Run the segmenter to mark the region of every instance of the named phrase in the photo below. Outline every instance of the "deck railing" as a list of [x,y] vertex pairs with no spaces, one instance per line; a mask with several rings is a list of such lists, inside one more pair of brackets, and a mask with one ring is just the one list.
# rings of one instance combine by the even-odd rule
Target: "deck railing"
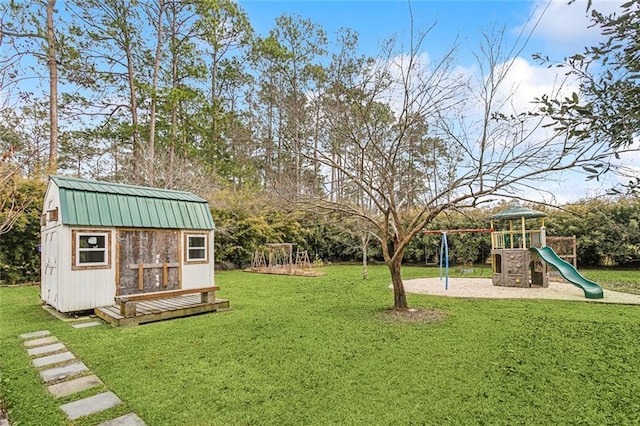
[[524,234],[524,245],[523,242],[523,234],[522,230],[515,231],[500,231],[492,233],[492,248],[497,249],[521,248],[542,247],[541,236],[541,230],[526,230]]

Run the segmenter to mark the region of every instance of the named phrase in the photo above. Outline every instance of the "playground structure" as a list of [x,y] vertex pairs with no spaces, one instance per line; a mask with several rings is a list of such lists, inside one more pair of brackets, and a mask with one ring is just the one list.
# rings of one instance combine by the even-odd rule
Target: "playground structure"
[[[490,217],[492,229],[495,221],[508,221],[510,229],[501,231],[492,231],[492,281],[495,286],[518,287],[548,287],[548,265],[553,266],[565,280],[582,289],[586,298],[593,299],[603,298],[603,290],[598,284],[583,277],[572,264],[561,258],[547,243],[544,223],[545,213],[518,206],[511,206],[505,210]],[[540,219],[540,227],[536,229],[527,229],[527,219]],[[575,263],[575,243],[571,260]]]
[[249,271],[261,273],[288,275],[319,276],[320,274],[313,270],[307,251],[303,250],[297,249],[294,256],[294,243],[269,243],[262,247],[257,249],[254,253]]
[[[548,264],[553,266],[566,281],[582,289],[586,298],[599,299],[604,297],[602,288],[596,283],[585,278],[576,270],[576,244],[575,237],[553,237],[548,239],[559,246],[560,255],[547,245],[547,240],[544,219],[547,214],[516,205],[512,205],[505,210],[489,217],[491,224],[490,228],[476,229],[441,230],[423,230],[424,234],[441,234],[440,259],[440,275],[442,279],[443,261],[445,273],[445,289],[448,289],[449,269],[448,242],[446,234],[476,232],[491,232],[492,282],[494,286],[527,288],[536,287],[546,288],[549,284]],[[527,229],[527,219],[541,219],[539,228]],[[508,221],[508,230],[495,230],[494,221]]]
[[[505,210],[489,217],[493,229],[494,221],[503,220],[508,221],[509,229],[501,231],[492,231],[492,248],[491,252],[493,272],[492,277],[493,284],[497,286],[514,287],[548,287],[547,265],[537,254],[529,250],[530,247],[542,247],[546,246],[544,220],[546,213],[541,212],[518,206],[511,206]],[[535,219],[540,218],[540,226],[536,229],[527,229],[527,219]]]

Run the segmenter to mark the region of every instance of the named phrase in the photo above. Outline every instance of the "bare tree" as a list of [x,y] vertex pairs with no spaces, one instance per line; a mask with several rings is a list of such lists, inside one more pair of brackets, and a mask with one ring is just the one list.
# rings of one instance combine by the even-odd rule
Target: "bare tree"
[[[420,55],[426,33],[418,36],[407,51],[392,40],[380,58],[363,70],[360,80],[340,93],[342,109],[333,108],[325,112],[332,126],[332,133],[341,145],[340,156],[332,155],[332,145],[319,147],[305,146],[301,153],[310,153],[322,163],[325,170],[337,170],[342,183],[327,188],[341,188],[342,193],[300,199],[307,205],[360,218],[372,224],[391,276],[396,310],[408,308],[401,272],[402,258],[410,241],[441,212],[478,205],[489,200],[490,196],[526,197],[527,192],[553,173],[578,167],[611,153],[606,144],[586,143],[543,128],[544,122],[537,118],[524,115],[511,115],[508,108],[515,93],[507,78],[516,57],[504,53],[499,37],[487,36],[477,57],[482,71],[477,84],[453,72],[454,46],[439,62],[429,60]],[[502,62],[503,56],[512,58]]]

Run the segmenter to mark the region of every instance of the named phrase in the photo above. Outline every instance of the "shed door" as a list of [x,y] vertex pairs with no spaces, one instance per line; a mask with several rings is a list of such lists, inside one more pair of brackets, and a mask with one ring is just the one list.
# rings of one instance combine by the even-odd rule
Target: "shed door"
[[180,288],[180,231],[152,230],[127,230],[118,232],[118,283],[117,294],[121,295],[154,292]]
[[50,305],[55,307],[58,294],[58,272],[57,263],[59,252],[57,227],[53,229],[43,232],[41,242],[42,243],[41,250],[42,261],[41,266],[41,299]]

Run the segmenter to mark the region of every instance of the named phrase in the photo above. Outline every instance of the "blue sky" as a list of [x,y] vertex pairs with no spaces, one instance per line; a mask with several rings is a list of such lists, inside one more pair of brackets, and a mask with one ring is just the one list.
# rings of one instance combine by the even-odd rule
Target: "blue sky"
[[[458,66],[471,72],[474,66],[473,51],[478,49],[480,35],[494,28],[505,28],[505,42],[512,46],[526,25],[537,24],[514,66],[514,83],[518,88],[518,106],[530,110],[530,101],[535,97],[551,91],[555,85],[557,71],[535,62],[531,55],[538,52],[557,60],[583,51],[584,47],[596,44],[601,37],[597,29],[590,28],[590,20],[586,10],[587,0],[577,0],[571,5],[565,0],[411,0],[411,6],[415,26],[423,28],[435,24],[424,45],[425,53],[430,57],[439,58],[457,38],[462,42],[457,54]],[[408,0],[237,0],[248,15],[252,25],[258,34],[265,35],[274,27],[275,19],[283,14],[300,16],[322,26],[330,37],[342,26],[352,29],[360,33],[360,49],[362,53],[375,56],[380,41],[394,34],[407,35],[410,24]],[[583,173],[567,172],[548,182],[546,188],[556,199],[545,197],[545,201],[566,203],[588,196],[598,196],[620,181],[611,177],[599,181],[586,181]],[[593,0],[593,8],[606,14],[617,12],[624,0]],[[640,171],[640,157],[636,155],[623,158],[624,164]]]
[[[507,34],[514,38],[531,15],[535,17],[547,7],[543,20],[530,41],[526,53],[529,58],[533,52],[541,52],[559,58],[580,50],[585,44],[594,40],[594,36],[587,36],[586,0],[579,1],[569,6],[566,0],[507,0],[492,1],[472,0],[412,0],[411,5],[415,24],[420,27],[436,24],[425,46],[431,55],[436,55],[452,44],[457,36],[465,43],[460,52],[461,65],[467,66],[471,59],[470,51],[477,46],[477,40],[480,33],[495,26],[507,28]],[[354,29],[359,33],[363,53],[375,55],[379,41],[395,33],[406,34],[410,23],[408,0],[239,0],[239,4],[246,11],[255,30],[264,36],[274,25],[275,19],[284,13],[310,19],[324,28],[330,35],[342,27]],[[595,5],[610,10],[621,2],[596,0]]]
[[[531,54],[541,53],[557,60],[583,51],[584,47],[596,44],[600,37],[599,32],[591,27],[586,8],[587,0],[578,0],[570,5],[564,0],[412,0],[411,5],[415,26],[424,28],[436,24],[423,46],[429,57],[439,58],[458,37],[462,44],[457,55],[459,67],[472,71],[474,64],[473,50],[477,50],[481,33],[496,28],[505,28],[505,43],[512,45],[527,24],[538,23],[514,67],[514,83],[518,88],[518,106],[529,110],[533,97],[549,92],[554,88],[557,71],[535,62]],[[341,27],[351,28],[360,34],[360,49],[363,54],[375,56],[380,41],[394,34],[407,35],[410,24],[408,0],[238,0],[240,5],[248,15],[252,25],[258,34],[265,35],[274,27],[275,19],[283,14],[300,16],[322,26],[330,37]],[[585,180],[584,174],[568,172],[549,181],[546,189],[555,196],[555,200],[544,197],[546,201],[563,203],[603,193],[619,181],[612,177],[598,182]],[[606,14],[618,11],[623,0],[593,0],[593,7]],[[637,155],[625,159],[625,164],[640,170],[640,160]]]

